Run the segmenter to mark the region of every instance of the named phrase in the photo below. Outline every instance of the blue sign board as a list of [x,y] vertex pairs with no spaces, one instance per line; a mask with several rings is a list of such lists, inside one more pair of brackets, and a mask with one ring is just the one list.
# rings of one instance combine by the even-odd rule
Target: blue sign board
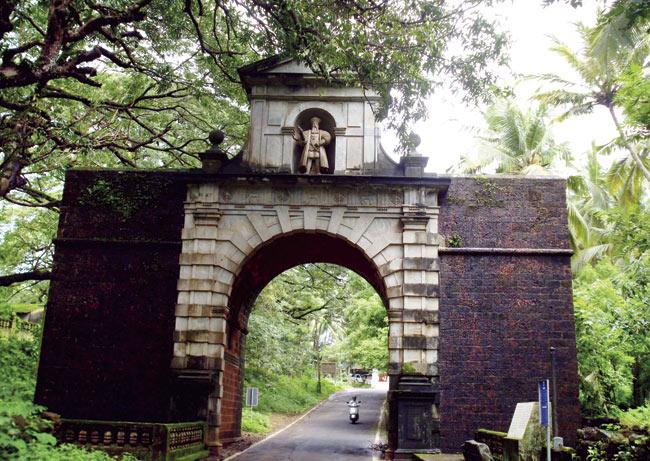
[[258,406],[259,398],[259,392],[258,388],[252,387],[248,388],[247,387],[246,396],[246,405],[250,407],[254,407]]
[[549,426],[549,380],[543,380],[538,382],[539,407],[540,411],[540,415],[539,419],[540,425],[547,427]]

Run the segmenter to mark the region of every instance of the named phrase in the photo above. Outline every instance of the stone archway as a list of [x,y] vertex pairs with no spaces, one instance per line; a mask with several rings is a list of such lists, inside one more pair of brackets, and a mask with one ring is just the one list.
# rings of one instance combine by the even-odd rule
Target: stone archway
[[[412,176],[423,157],[404,157],[402,176],[296,175],[198,171],[119,171],[72,170],[67,175],[41,352],[35,401],[62,415],[62,425],[57,437],[62,441],[105,448],[114,453],[136,450],[154,459],[167,459],[165,453],[204,453],[204,439],[216,452],[226,424],[228,361],[238,362],[227,349],[237,342],[227,326],[238,318],[234,306],[244,306],[246,288],[260,284],[264,277],[244,283],[256,254],[267,263],[276,241],[342,245],[335,253],[342,254],[352,248],[373,270],[363,275],[384,290],[390,325],[390,440],[395,458],[410,459],[411,454],[439,447],[452,452],[480,426],[506,430],[517,401],[536,399],[536,383],[549,375],[548,346],[555,346],[564,371],[558,375],[559,429],[570,445],[580,420],[566,212],[563,180],[534,178]],[[438,248],[440,231],[454,246]],[[109,185],[110,201],[96,191]]]
[[255,300],[262,289],[278,275],[290,268],[301,264],[320,262],[336,264],[354,271],[368,281],[382,299],[384,306],[388,306],[384,281],[375,262],[368,258],[362,249],[339,237],[324,231],[308,232],[300,230],[281,234],[260,245],[242,264],[242,269],[234,282],[230,298],[227,325],[227,341],[221,410],[220,440],[225,441],[240,435],[241,412],[243,395],[242,386],[244,374],[245,348],[248,319]]
[[[334,181],[321,177],[271,183],[263,181],[242,183],[225,179],[217,183],[189,184],[185,216],[172,366],[178,373],[210,376],[206,380],[214,383],[207,400],[208,445],[216,450],[222,438],[236,436],[241,363],[239,353],[242,314],[274,272],[281,272],[282,263],[272,270],[255,271],[277,250],[299,243],[308,246],[301,251],[291,251],[286,255],[289,265],[318,260],[350,266],[370,281],[384,299],[389,313],[389,371],[392,389],[397,385],[397,377],[403,374],[416,374],[437,381],[438,343],[438,185],[411,180],[377,187],[340,177]],[[319,249],[320,244],[333,245],[335,251],[324,252]],[[432,420],[438,419],[434,410]]]

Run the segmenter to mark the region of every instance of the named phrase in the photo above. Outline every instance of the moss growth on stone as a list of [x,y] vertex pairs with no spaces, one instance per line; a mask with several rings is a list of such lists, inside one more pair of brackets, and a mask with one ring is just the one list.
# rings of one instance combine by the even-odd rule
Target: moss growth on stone
[[502,186],[498,185],[496,181],[482,176],[478,176],[473,179],[479,187],[479,190],[474,192],[474,204],[469,206],[493,208],[504,206],[504,201],[498,197],[505,192],[506,189]]
[[481,433],[487,435],[497,437],[503,437],[503,438],[507,436],[507,433],[503,432],[486,429],[482,428],[477,429],[477,433]]
[[115,186],[102,179],[98,179],[90,186],[83,191],[79,199],[79,203],[85,206],[89,206],[95,208],[103,208],[108,209],[116,213],[124,220],[130,218],[134,213],[136,206],[132,200],[128,200]]

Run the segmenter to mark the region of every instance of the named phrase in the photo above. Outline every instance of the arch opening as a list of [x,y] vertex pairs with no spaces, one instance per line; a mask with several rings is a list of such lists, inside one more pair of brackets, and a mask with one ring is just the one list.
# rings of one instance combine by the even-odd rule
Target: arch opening
[[[350,270],[366,281],[379,297],[384,308],[386,325],[388,325],[386,289],[382,278],[374,262],[366,256],[362,250],[349,242],[326,233],[298,231],[293,233],[284,234],[268,241],[246,259],[234,281],[229,303],[229,312],[227,324],[227,347],[225,354],[222,407],[222,425],[220,429],[220,438],[226,442],[240,435],[245,370],[246,340],[248,333],[248,321],[256,300],[265,287],[276,278],[290,269],[312,263],[323,263],[332,264]],[[386,351],[388,351],[387,334],[386,330]]]
[[317,231],[311,232],[298,231],[280,235],[266,242],[243,262],[239,273],[234,282],[229,301],[229,323],[235,321],[242,325],[240,316],[248,311],[263,288],[278,275],[294,266],[310,263],[327,263],[339,265],[355,272],[365,279],[377,292],[386,306],[388,305],[385,284],[374,262],[368,258],[360,248],[343,239],[324,232]]

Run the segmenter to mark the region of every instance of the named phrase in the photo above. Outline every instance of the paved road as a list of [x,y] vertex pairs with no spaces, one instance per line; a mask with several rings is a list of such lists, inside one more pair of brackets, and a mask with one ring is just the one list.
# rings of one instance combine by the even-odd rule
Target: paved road
[[[381,406],[386,397],[386,390],[362,390],[344,391],[333,395],[329,400],[295,424],[277,435],[258,444],[234,457],[233,461],[347,461],[372,460],[373,452],[369,447],[374,440],[380,415]],[[358,424],[350,424],[348,417],[348,408],[345,402],[351,399],[354,394],[362,401],[360,409],[360,418]]]

